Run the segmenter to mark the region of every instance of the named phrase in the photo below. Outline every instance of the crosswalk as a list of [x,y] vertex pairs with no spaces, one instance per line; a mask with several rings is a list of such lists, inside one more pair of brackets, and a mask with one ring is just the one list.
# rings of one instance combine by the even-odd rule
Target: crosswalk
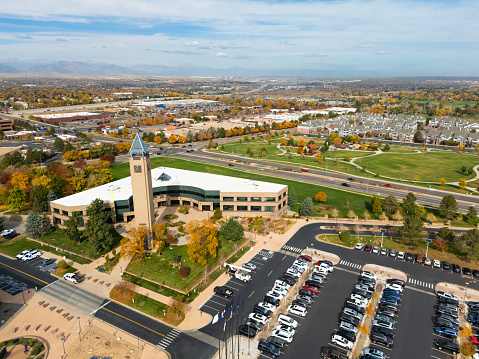
[[430,289],[434,289],[434,284],[418,280],[412,278],[408,278],[408,280],[407,282],[413,285],[422,286]]
[[158,348],[159,347],[164,350],[173,342],[173,340],[182,332],[176,329],[172,329],[158,344]]
[[296,253],[300,253],[304,250],[301,248],[299,248],[285,245],[281,248],[284,250],[291,251]]
[[274,253],[274,251],[261,250],[258,254],[259,257],[262,257],[263,260],[266,260],[273,257]]
[[362,268],[362,265],[355,263],[342,260],[338,263],[341,265],[348,266],[353,268],[358,269]]

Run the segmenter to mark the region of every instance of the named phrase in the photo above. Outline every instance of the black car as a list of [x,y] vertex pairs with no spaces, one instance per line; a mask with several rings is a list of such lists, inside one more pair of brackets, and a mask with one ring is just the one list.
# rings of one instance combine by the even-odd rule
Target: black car
[[371,342],[384,345],[388,347],[392,347],[393,345],[393,339],[381,333],[377,332],[371,332],[370,339],[371,337]]
[[449,310],[453,311],[457,313],[458,309],[458,307],[454,304],[439,303],[438,306],[438,310],[442,309]]
[[269,310],[263,307],[256,304],[253,311],[256,313],[262,314],[263,315],[269,318],[271,317],[272,312]]
[[433,340],[434,345],[440,350],[445,350],[450,352],[454,354],[458,354],[460,353],[460,349],[459,345],[455,343],[451,340],[445,339],[437,339]]
[[305,301],[300,299],[296,299],[292,301],[292,305],[296,305],[306,308],[309,306],[309,305],[310,304]]
[[437,313],[441,314],[445,314],[452,317],[456,319],[458,318],[458,314],[457,311],[455,311],[448,309],[439,307],[437,310]]
[[441,318],[446,320],[450,322],[452,324],[456,326],[459,326],[459,320],[451,316],[445,314],[441,314],[437,316],[437,318]]
[[346,303],[344,307],[350,308],[356,310],[356,312],[357,312],[363,315],[365,314],[365,310],[364,308],[360,306],[350,302],[346,302]]
[[341,321],[344,321],[350,323],[355,326],[357,327],[358,326],[360,321],[356,318],[350,315],[344,313],[340,313],[338,318],[340,322]]
[[387,283],[390,284],[396,284],[401,286],[404,287],[406,283],[402,280],[393,278],[389,279],[387,279]]
[[305,283],[305,285],[312,286],[319,288],[321,287],[321,283],[319,281],[313,280],[307,280]]
[[375,326],[372,327],[371,331],[374,332],[382,334],[390,338],[394,338],[394,331],[391,329],[375,325]]
[[40,263],[40,267],[45,267],[49,265],[54,263],[57,260],[53,258],[48,258],[50,259],[45,259]]
[[353,289],[352,292],[352,294],[357,294],[367,299],[371,299],[372,296],[371,293],[367,292],[363,290],[357,289]]
[[286,346],[286,341],[280,338],[276,337],[273,337],[271,336],[266,339],[267,342],[272,344],[280,349],[284,348],[285,344]]
[[283,273],[282,277],[286,278],[290,278],[295,283],[297,282],[297,278],[292,275],[288,273]]
[[479,307],[479,301],[468,301],[465,303],[469,306],[468,307],[472,308],[473,307]]
[[322,347],[321,350],[321,358],[326,359],[346,359],[349,357],[340,351],[337,349],[330,347]]
[[414,258],[414,255],[413,254],[408,252],[409,253],[405,253],[405,261],[412,262]]
[[378,308],[379,309],[389,309],[395,311],[397,313],[399,309],[398,305],[396,305],[388,303],[379,303]]
[[18,233],[15,231],[12,232],[8,234],[2,236],[4,237],[2,238],[7,239],[12,239],[17,236],[18,236]]
[[312,298],[316,295],[312,292],[304,289],[300,289],[298,293],[300,295],[305,295],[310,297]]
[[456,264],[453,264],[452,267],[452,271],[457,273],[461,273],[461,269],[460,265]]
[[478,278],[479,276],[479,270],[473,270],[472,273],[473,277]]
[[229,166],[233,166],[235,165],[231,163],[229,164],[227,165]]
[[454,323],[453,323],[444,317],[438,316],[440,317],[436,317],[434,324],[437,326],[444,326],[451,327],[457,330],[458,330],[458,325],[457,325]]
[[291,286],[295,284],[295,281],[289,277],[281,277],[278,279],[287,283],[287,284]]
[[455,305],[457,307],[459,306],[459,302],[456,300],[452,298],[438,297],[437,301],[439,302],[437,303],[442,303],[451,304]]
[[264,298],[264,301],[271,304],[276,306],[277,308],[280,304],[280,300],[274,297],[266,295]]
[[479,314],[469,314],[467,317],[467,321],[473,324],[479,324]]
[[264,340],[260,340],[258,344],[258,349],[262,354],[266,353],[271,355],[274,358],[278,357],[280,354],[281,353],[279,348],[276,346]]
[[377,314],[384,315],[389,317],[394,318],[396,313],[395,312],[394,310],[383,308],[378,308],[376,312]]
[[227,287],[225,286],[218,286],[214,288],[214,293],[222,296],[226,298],[229,298],[233,296],[233,291]]
[[471,269],[467,267],[463,267],[462,272],[465,275],[469,275],[469,277],[472,273]]
[[246,322],[246,326],[248,326],[252,328],[256,331],[261,331],[264,329],[264,325],[262,324],[258,321],[250,318]]
[[256,331],[253,327],[245,325],[240,325],[238,329],[239,334],[245,336],[249,338],[254,338],[256,335]]
[[445,260],[442,264],[442,266],[444,270],[450,270],[450,263],[446,261]]
[[340,184],[343,186],[350,187],[350,184],[346,182],[344,182]]
[[350,177],[348,177],[347,180],[352,181],[354,181],[354,178]]
[[356,333],[347,330],[341,329],[335,334],[337,334],[347,339],[352,342],[354,342],[356,339]]

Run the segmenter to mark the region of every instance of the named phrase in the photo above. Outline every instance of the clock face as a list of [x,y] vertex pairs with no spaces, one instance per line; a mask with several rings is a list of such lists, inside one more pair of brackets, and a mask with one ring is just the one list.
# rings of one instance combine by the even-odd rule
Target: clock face
[[134,168],[134,172],[137,173],[141,173],[142,171],[141,166],[139,165],[135,165]]

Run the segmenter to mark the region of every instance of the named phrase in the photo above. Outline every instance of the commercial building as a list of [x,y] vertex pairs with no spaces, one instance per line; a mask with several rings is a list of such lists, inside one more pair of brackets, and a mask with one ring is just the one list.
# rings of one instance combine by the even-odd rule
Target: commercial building
[[6,119],[0,119],[0,130],[4,131],[13,131],[13,125],[12,120]]
[[186,205],[192,210],[212,212],[218,208],[222,210],[224,216],[251,216],[278,217],[285,213],[287,206],[288,187],[284,185],[232,177],[165,167],[150,169],[149,150],[138,134],[130,147],[130,169],[131,177],[126,178],[56,200],[50,203],[53,221],[54,225],[63,226],[65,220],[75,212],[80,212],[82,216],[86,218],[86,210],[92,201],[98,198],[103,200],[114,212],[114,222],[129,222],[135,218],[137,225],[142,224],[150,228],[154,219],[153,212],[163,206],[171,206]]
[[64,113],[43,115],[38,115],[34,117],[43,120],[50,123],[54,123],[56,122],[60,123],[64,123],[84,121],[99,120],[103,119],[112,118],[115,116],[115,112],[99,111],[95,111],[91,112]]

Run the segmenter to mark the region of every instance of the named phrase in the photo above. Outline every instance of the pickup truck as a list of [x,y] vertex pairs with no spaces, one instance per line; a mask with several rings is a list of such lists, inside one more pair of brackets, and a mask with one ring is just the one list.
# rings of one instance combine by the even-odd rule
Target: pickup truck
[[214,288],[214,293],[223,297],[228,298],[233,296],[233,291],[228,288],[229,287],[223,286],[218,286]]
[[234,268],[229,268],[227,272],[232,278],[235,278],[244,282],[248,282],[252,280],[251,275],[243,273]]

